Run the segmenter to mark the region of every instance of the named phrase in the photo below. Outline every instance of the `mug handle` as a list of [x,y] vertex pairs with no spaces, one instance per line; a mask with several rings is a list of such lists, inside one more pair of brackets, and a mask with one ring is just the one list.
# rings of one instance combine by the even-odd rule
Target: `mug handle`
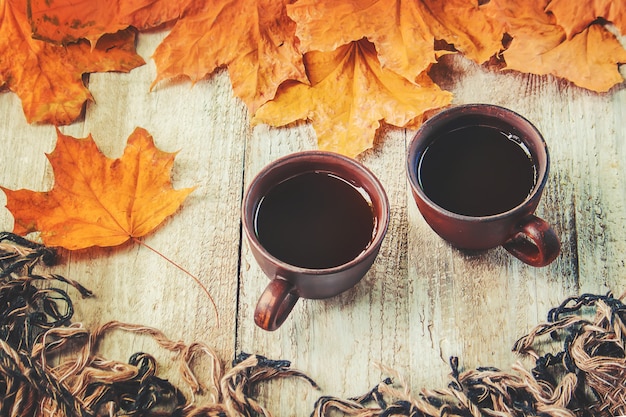
[[560,242],[555,232],[547,222],[540,218],[533,215],[529,215],[522,220],[517,226],[516,234],[510,239],[504,243],[503,247],[514,256],[524,262],[532,266],[539,267],[545,266],[552,262],[560,253]]
[[265,330],[273,331],[279,328],[286,319],[300,297],[291,291],[294,289],[293,284],[279,276],[270,281],[261,295],[257,303],[254,315],[255,324]]

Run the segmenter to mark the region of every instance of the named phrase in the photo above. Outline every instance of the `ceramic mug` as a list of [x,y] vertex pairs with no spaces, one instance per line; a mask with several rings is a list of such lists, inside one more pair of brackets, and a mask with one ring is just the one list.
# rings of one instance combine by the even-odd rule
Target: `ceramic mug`
[[285,156],[264,167],[251,182],[244,196],[242,211],[242,225],[253,256],[270,281],[259,299],[254,313],[255,323],[261,328],[271,331],[280,328],[299,298],[322,299],[337,295],[357,284],[370,268],[376,257],[387,230],[389,219],[389,203],[382,185],[372,172],[356,160],[334,153],[322,151],[304,151]]
[[413,196],[422,215],[433,230],[452,245],[461,249],[482,250],[502,246],[520,260],[530,265],[540,267],[550,264],[560,253],[560,242],[553,228],[544,220],[534,215],[548,177],[550,163],[546,144],[540,132],[525,118],[509,109],[487,104],[470,104],[451,107],[437,114],[422,125],[408,147],[407,172]]

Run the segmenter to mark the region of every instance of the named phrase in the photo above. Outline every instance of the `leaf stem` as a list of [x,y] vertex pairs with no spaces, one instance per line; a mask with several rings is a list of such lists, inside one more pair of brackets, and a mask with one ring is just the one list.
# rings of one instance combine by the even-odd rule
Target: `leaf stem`
[[199,279],[198,277],[194,275],[186,269],[181,266],[173,261],[156,249],[152,247],[143,241],[135,237],[131,237],[135,242],[147,248],[189,276],[200,286],[207,296],[211,302],[215,311],[217,326],[219,329],[219,314],[216,303],[206,287]]

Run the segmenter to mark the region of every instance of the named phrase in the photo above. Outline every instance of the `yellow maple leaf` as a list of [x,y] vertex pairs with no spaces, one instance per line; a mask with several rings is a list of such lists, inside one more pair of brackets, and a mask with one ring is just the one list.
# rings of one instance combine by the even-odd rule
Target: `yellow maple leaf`
[[332,52],[310,52],[305,55],[305,62],[312,86],[290,81],[282,85],[276,98],[259,108],[251,123],[267,123],[274,126],[282,126],[301,119],[310,119],[317,135],[319,148],[354,156],[373,146],[374,137],[382,119],[392,125],[403,127],[427,111],[448,105],[453,95],[438,88],[425,73],[414,83],[399,75],[380,66],[373,44],[363,39],[340,47]]
[[506,62],[506,68],[522,72],[542,75],[549,74],[568,79],[575,84],[584,88],[600,92],[606,91],[616,84],[621,83],[623,79],[618,70],[618,64],[626,62],[626,52],[614,35],[600,25],[592,25],[568,40],[563,28],[556,23],[554,16],[544,11],[549,0],[532,1],[518,0],[491,0],[484,8],[494,19],[505,21],[506,29],[512,38],[511,44],[502,54]]
[[551,0],[545,10],[554,14],[559,25],[564,28],[569,39],[581,32],[600,18],[602,18],[616,26],[620,31],[622,35],[626,35],[626,2],[622,1],[608,0],[589,0],[585,1],[555,0]]
[[7,197],[7,207],[15,218],[14,233],[22,235],[30,232],[39,231],[44,244],[74,250],[95,246],[116,246],[130,239],[145,236],[176,211],[193,188],[174,190],[171,185],[170,174],[175,154],[161,151],[155,147],[152,138],[146,130],[138,128],[129,137],[123,156],[118,159],[106,158],[98,149],[91,135],[84,139],[76,139],[57,131],[57,143],[53,152],[48,155],[56,181],[51,191],[11,190],[1,187]]
[[332,51],[345,44],[365,38],[375,44],[382,65],[412,81],[436,61],[435,40],[443,40],[454,45],[456,49],[477,62],[483,63],[500,50],[503,28],[499,22],[489,19],[482,11],[477,0],[426,0],[414,1],[392,0],[366,0],[323,2],[312,0],[301,0],[287,6],[289,16],[297,22],[296,34],[300,40],[304,51]]
[[485,13],[484,7],[479,0],[422,0],[428,12],[429,20],[433,21],[432,26],[436,39],[443,40],[451,44],[466,57],[480,64],[484,63],[501,50],[504,31],[504,25],[502,21],[492,18]]

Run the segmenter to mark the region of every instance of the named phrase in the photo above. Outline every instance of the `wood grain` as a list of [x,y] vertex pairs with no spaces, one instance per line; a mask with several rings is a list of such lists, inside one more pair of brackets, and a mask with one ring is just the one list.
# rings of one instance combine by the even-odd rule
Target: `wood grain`
[[[247,108],[233,96],[227,72],[223,70],[192,86],[187,82],[166,82],[149,91],[156,72],[150,55],[166,33],[140,34],[139,51],[149,64],[126,74],[91,74],[88,85],[96,101],[87,106],[84,120],[59,130],[80,138],[92,133],[101,150],[110,157],[119,157],[131,132],[138,125],[151,132],[158,147],[169,152],[178,151],[173,174],[174,187],[198,186],[177,214],[143,241],[200,278],[219,306],[219,327],[210,301],[190,277],[141,244],[131,242],[120,247],[63,253],[62,262],[54,271],[77,280],[95,292],[94,298],[82,299],[70,290],[76,302],[76,320],[90,328],[111,320],[155,326],[175,340],[203,341],[215,349],[226,367],[239,350],[289,360],[321,385],[320,392],[293,380],[276,381],[260,388],[259,398],[274,415],[309,415],[316,399],[324,393],[345,397],[364,393],[387,375],[374,366],[378,362],[406,376],[412,389],[445,387],[451,356],[458,356],[463,369],[484,365],[508,369],[517,359],[510,351],[514,341],[546,318],[547,311],[567,297],[585,292],[619,294],[626,290],[626,137],[626,91],[623,84],[604,94],[591,93],[556,78],[495,71],[475,64],[459,56],[446,56],[433,69],[434,80],[455,94],[455,104],[478,102],[498,104],[523,114],[543,132],[551,155],[551,175],[537,213],[553,225],[562,240],[562,255],[547,268],[532,268],[521,263],[500,248],[478,253],[459,252],[440,239],[424,222],[412,199],[405,176],[405,151],[414,131],[388,127],[380,130],[375,148],[357,157],[381,179],[391,201],[391,224],[375,266],[355,288],[329,300],[300,300],[285,324],[275,332],[264,332],[255,326],[252,318],[257,298],[269,281],[255,262],[240,231],[240,204],[246,186],[263,166],[288,153],[316,147],[314,130],[304,122],[286,128],[250,127]],[[54,179],[44,153],[53,151],[56,136],[54,126],[27,125],[16,95],[0,93],[0,139],[4,143],[0,161],[0,184],[9,188],[50,189]],[[125,360],[134,352],[142,350],[157,354],[164,371],[176,382],[175,371],[168,368],[168,356],[143,337],[115,333],[99,347],[111,359]],[[0,224],[3,230],[12,230],[12,215],[5,209],[0,210]]]

